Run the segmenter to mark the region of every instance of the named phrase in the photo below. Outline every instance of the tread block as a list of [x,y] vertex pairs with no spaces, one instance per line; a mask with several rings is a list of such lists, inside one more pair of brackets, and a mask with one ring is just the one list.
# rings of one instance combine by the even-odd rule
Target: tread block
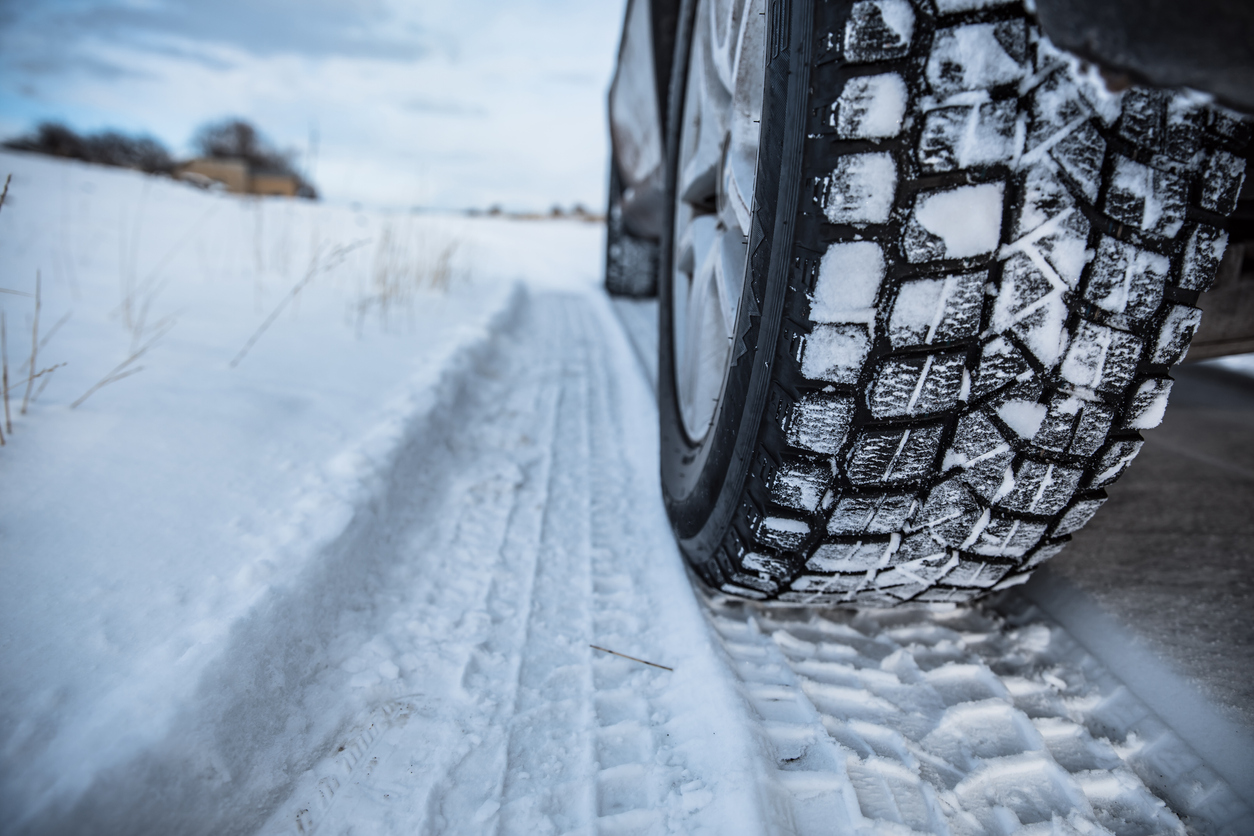
[[777,557],[756,552],[748,552],[743,555],[742,564],[744,569],[775,580],[782,580],[793,573],[789,562]]
[[1160,425],[1164,416],[1173,382],[1171,378],[1152,378],[1141,381],[1131,395],[1124,416],[1123,427],[1134,430],[1151,429]]
[[873,416],[878,419],[914,415],[926,415],[948,410],[956,406],[965,378],[965,352],[952,352],[888,360],[882,363],[872,383],[868,400]]
[[893,348],[899,348],[957,341],[974,337],[979,331],[985,284],[989,275],[986,271],[933,278],[919,279],[903,282],[894,301],[888,325],[888,334]]
[[1014,472],[1014,488],[997,502],[998,506],[1014,512],[1051,516],[1062,510],[1074,494],[1084,471],[1028,459],[1019,463]]
[[1066,452],[1072,455],[1087,457],[1093,456],[1105,441],[1114,419],[1114,410],[1102,402],[1083,401],[1079,420],[1076,425],[1072,441]]
[[1104,403],[1086,400],[1063,393],[1055,393],[1048,399],[1045,415],[1038,430],[1030,439],[1035,446],[1045,450],[1087,457],[1093,455],[1105,440],[1114,417],[1114,410]]
[[1175,95],[1168,98],[1166,118],[1166,134],[1164,144],[1164,152],[1174,160],[1189,161],[1195,157],[1206,120],[1205,108],[1183,95]]
[[1157,311],[1162,299],[1163,288],[1170,274],[1169,258],[1102,235],[1083,296],[1098,308],[1123,317],[1135,324],[1143,323]]
[[856,407],[852,398],[843,398],[821,393],[813,393],[804,396],[792,406],[787,423],[786,437],[789,444],[794,447],[818,453],[835,454],[844,443]]
[[1014,451],[998,429],[988,418],[984,412],[980,411],[963,416],[959,421],[953,443],[946,453],[942,466],[942,471],[949,471],[957,467],[961,472],[956,476],[986,501],[991,501],[1007,480],[1007,472],[1014,457]]
[[1118,480],[1131,462],[1139,453],[1143,445],[1142,440],[1118,440],[1107,445],[1092,468],[1093,473],[1085,487],[1089,489],[1106,487]]
[[939,259],[968,258],[987,254],[996,250],[1001,236],[1002,201],[1005,188],[1003,183],[982,183],[978,185],[922,192],[915,197],[902,241],[907,260],[915,264]]
[[930,88],[940,96],[970,90],[985,90],[1020,81],[1028,73],[1026,25],[1021,19],[994,23],[965,25],[936,30],[925,72]]
[[1060,368],[1061,377],[1074,385],[1102,392],[1119,392],[1131,382],[1142,350],[1142,341],[1132,334],[1085,320],[1081,320],[1072,337],[1070,346]]
[[866,582],[865,573],[852,575],[802,575],[793,580],[790,587],[793,591],[814,594],[842,595],[855,591]]
[[790,457],[786,457],[778,469],[774,472],[769,491],[771,500],[782,506],[804,512],[812,512],[816,509],[821,498],[832,475],[831,469],[826,462]]
[[1210,107],[1205,131],[1216,137],[1238,147],[1246,147],[1254,138],[1254,124],[1250,120],[1230,111],[1215,107]]
[[916,156],[925,171],[941,172],[1006,162],[1013,157],[1017,102],[1012,99],[985,102],[977,105],[942,107],[927,112]]
[[1098,498],[1089,498],[1079,499],[1071,505],[1051,532],[1051,536],[1058,537],[1073,533],[1081,528],[1090,521],[1102,504],[1107,500],[1105,496]]
[[994,558],[1021,558],[1039,542],[1049,526],[1045,523],[1034,523],[994,513],[988,518],[988,523],[979,534],[979,538],[971,545],[971,551]]
[[1199,202],[1202,207],[1211,211],[1226,215],[1234,211],[1244,181],[1246,164],[1245,160],[1223,150],[1216,150],[1210,154],[1202,175]]
[[1065,540],[1053,540],[1041,543],[1028,554],[1022,568],[1026,570],[1032,569],[1055,556],[1064,549],[1069,541]]
[[1022,382],[1032,376],[1031,368],[1022,354],[1014,344],[1001,337],[996,337],[983,344],[972,385],[971,398],[976,399],[985,397],[1015,382]]
[[1009,249],[1017,249],[1028,255],[1039,254],[1068,287],[1077,287],[1088,260],[1088,241],[1090,226],[1071,193],[1057,173],[1044,166],[1037,166],[1028,171],[1023,183],[1023,200],[1014,216],[1012,235],[1016,241]]
[[766,594],[774,594],[778,592],[779,586],[776,582],[768,577],[733,571],[729,576],[729,580],[735,584],[744,588],[755,589]]
[[1200,322],[1202,314],[1201,310],[1187,305],[1173,304],[1169,309],[1159,330],[1149,361],[1156,364],[1173,365],[1182,361],[1187,354],[1187,349]]
[[912,600],[919,603],[963,603],[970,600],[971,594],[969,590],[958,588],[935,587],[924,591],[917,595]]
[[914,35],[914,10],[906,0],[864,0],[853,4],[853,9],[845,26],[844,46],[845,60],[852,64],[864,64],[873,61],[886,61],[893,58],[901,58],[910,52],[910,42]]
[[810,300],[810,319],[818,323],[873,323],[875,318],[875,305],[886,270],[883,251],[877,243],[866,241],[834,243],[827,248],[820,262],[814,292]]
[[896,163],[887,151],[848,155],[837,160],[834,168],[820,183],[821,202],[825,216],[831,223],[883,223],[887,221],[891,211],[897,183]]
[[786,517],[770,516],[761,519],[753,528],[753,535],[756,540],[765,546],[783,551],[796,550],[810,533],[810,525],[805,521]]
[[[880,570],[875,575],[874,582],[875,588],[892,590],[893,594],[910,597],[937,583],[958,563],[958,559],[947,552],[910,561],[905,561]],[[895,587],[905,587],[910,589],[892,589]]]
[[1154,151],[1161,150],[1165,136],[1165,124],[1166,106],[1170,95],[1155,89],[1135,87],[1126,91],[1122,97],[1121,116],[1116,128],[1120,136],[1132,143]]
[[970,551],[980,555],[1000,557],[1019,558],[1024,555],[1042,539],[1048,524],[1021,520],[993,513],[975,541],[970,547]]
[[719,588],[723,592],[736,597],[757,600],[766,600],[768,595],[762,591],[741,586],[731,583],[723,583]]
[[1181,263],[1179,285],[1187,290],[1206,291],[1213,286],[1220,263],[1226,251],[1229,237],[1227,232],[1205,224],[1199,224],[1189,233]]
[[910,51],[910,42],[914,35],[914,11],[906,0],[864,0],[855,4],[845,24],[844,50],[845,60],[852,64],[866,64],[872,61],[883,61],[895,58],[901,58]]
[[1114,219],[1129,226],[1167,238],[1174,237],[1183,226],[1187,189],[1185,181],[1176,174],[1152,168],[1120,155],[1115,163],[1115,171],[1107,189],[1102,209]]
[[933,541],[951,548],[963,548],[978,534],[987,512],[958,480],[950,478],[932,488],[923,504],[910,521],[910,527],[917,530],[926,529]]
[[901,132],[909,96],[904,80],[896,72],[876,75],[856,77],[847,81],[837,101],[832,104],[829,124],[835,129],[837,136],[843,139],[883,139],[897,136]]
[[956,564],[945,577],[943,582],[946,586],[971,588],[990,589],[1002,580],[1014,567],[1003,564],[992,564],[960,557]]
[[918,532],[908,535],[903,538],[897,550],[890,559],[891,564],[908,564],[923,560],[933,562],[951,557],[953,553],[947,545],[938,541],[926,532]]
[[806,563],[806,568],[813,572],[836,573],[865,573],[882,564],[890,548],[889,541],[879,541],[865,542],[859,541],[855,543],[830,543],[821,545]]
[[870,351],[871,339],[869,327],[858,324],[823,324],[815,326],[811,333],[804,336],[801,352],[801,371],[805,378],[833,383],[851,385],[857,382],[862,367]]
[[991,330],[996,333],[1012,332],[1039,362],[1048,369],[1057,365],[1066,344],[1065,327],[1068,311],[1063,295],[1069,288],[1056,273],[1046,273],[1026,255],[1017,252],[1004,264],[1000,290],[992,313]]
[[924,478],[929,471],[938,451],[943,429],[943,425],[932,425],[904,430],[873,430],[860,432],[846,461],[845,472],[850,482],[857,486],[886,485],[914,482]]
[[1101,171],[1106,151],[1106,143],[1090,121],[1085,121],[1057,141],[1049,150],[1049,155],[1076,184],[1089,202],[1096,202],[1101,182]]
[[884,492],[880,493],[846,494],[840,498],[827,524],[827,532],[832,535],[885,534],[900,530],[914,509],[917,499],[912,492]]
[[1065,66],[1061,66],[1034,89],[1028,101],[1028,121],[1025,142],[1025,152],[1031,153],[1044,144],[1055,142],[1093,114],[1079,90],[1069,77],[1069,71]]

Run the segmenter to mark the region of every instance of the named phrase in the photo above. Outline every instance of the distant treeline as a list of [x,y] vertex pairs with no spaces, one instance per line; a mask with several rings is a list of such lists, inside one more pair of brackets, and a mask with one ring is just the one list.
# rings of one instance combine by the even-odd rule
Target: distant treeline
[[131,168],[151,173],[173,173],[175,161],[166,148],[156,139],[145,136],[129,136],[112,130],[83,136],[62,124],[46,122],[39,125],[33,134],[4,141],[3,146],[10,149],[34,152],[106,165]]
[[[0,144],[9,149],[39,153],[104,165],[129,168],[155,174],[175,175],[179,164],[166,147],[157,139],[142,135],[130,135],[110,130],[89,134],[81,134],[60,123],[43,122],[31,134],[7,140]],[[192,146],[200,157],[212,159],[234,159],[246,161],[252,174],[278,174],[296,177],[299,196],[317,198],[316,190],[295,167],[295,152],[278,150],[252,124],[240,119],[230,118],[205,124],[193,135]]]

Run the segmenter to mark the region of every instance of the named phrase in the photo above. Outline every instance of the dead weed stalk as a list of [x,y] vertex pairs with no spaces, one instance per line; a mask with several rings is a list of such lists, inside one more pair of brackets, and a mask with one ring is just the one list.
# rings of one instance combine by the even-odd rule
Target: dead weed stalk
[[39,320],[41,309],[41,275],[37,269],[36,274],[35,308],[32,329],[32,349],[31,356],[27,365],[30,375],[27,379],[27,386],[20,411],[23,415],[27,413],[33,382],[36,376],[35,371],[37,364],[39,344],[38,337]]
[[445,242],[433,259],[427,237],[416,232],[412,223],[404,226],[399,230],[389,223],[384,225],[375,254],[369,291],[361,295],[354,306],[356,333],[361,336],[364,319],[372,312],[378,315],[381,326],[386,330],[389,324],[389,315],[394,308],[412,311],[415,295],[424,290],[447,291],[453,278],[455,257],[459,251],[460,241]]
[[145,367],[141,366],[130,368],[133,363],[139,359],[167,334],[174,327],[175,321],[172,317],[166,317],[155,327],[155,331],[145,343],[133,350],[131,354],[69,406],[74,410],[97,391],[105,386],[118,381],[142,371]]
[[293,286],[251,336],[229,364],[229,368],[236,368],[245,356],[291,302],[297,298],[301,291],[321,273],[328,271],[339,265],[352,252],[368,243],[370,239],[362,239],[351,243],[334,247],[324,253],[320,247],[314,249],[305,276]]

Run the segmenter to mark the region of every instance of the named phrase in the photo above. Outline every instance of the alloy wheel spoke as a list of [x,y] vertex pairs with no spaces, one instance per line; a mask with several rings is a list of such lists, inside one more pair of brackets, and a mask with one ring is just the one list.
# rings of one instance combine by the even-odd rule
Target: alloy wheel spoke
[[693,35],[681,128],[679,172],[676,194],[673,318],[676,381],[684,427],[691,438],[700,439],[708,431],[720,397],[734,339],[747,266],[748,231],[751,224],[764,70],[764,0],[700,0]]

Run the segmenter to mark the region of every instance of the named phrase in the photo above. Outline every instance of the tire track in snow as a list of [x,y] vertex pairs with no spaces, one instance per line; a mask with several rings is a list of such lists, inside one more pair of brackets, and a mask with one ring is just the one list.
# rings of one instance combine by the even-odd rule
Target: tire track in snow
[[[431,689],[398,707],[387,701],[345,738],[348,744],[305,775],[301,789],[271,818],[271,831],[336,833],[359,828],[379,832],[469,833],[596,832],[610,834],[688,832],[772,832],[772,816],[760,802],[757,748],[677,556],[656,491],[656,416],[631,355],[605,304],[591,297],[535,296],[519,318],[516,337],[504,343],[498,383],[482,391],[478,407],[459,413],[466,439],[454,433],[448,444],[469,450],[488,415],[482,403],[532,394],[539,406],[520,410],[510,432],[532,435],[543,455],[523,470],[501,544],[461,524],[413,557],[421,571],[484,561],[483,548],[495,544],[481,605],[460,618],[481,624],[477,641],[466,646],[455,690]],[[440,603],[406,595],[394,602],[397,620],[445,619]],[[676,666],[671,673],[591,651],[591,643]],[[447,676],[450,666],[416,669],[410,681]],[[499,510],[470,514],[488,524],[502,515]],[[502,450],[482,445],[478,455],[491,459]],[[432,551],[458,555],[442,561]],[[431,630],[417,640],[437,641]]]
[[[467,661],[461,679],[461,688],[486,710],[474,734],[474,745],[433,788],[428,799],[422,823],[424,833],[482,833],[496,817],[507,767],[508,727],[521,674],[520,667],[540,564],[543,517],[539,511],[548,506],[561,412],[561,386],[540,388],[541,411],[536,446],[547,452],[542,461],[529,475],[526,490],[514,507],[510,522],[511,532],[493,577],[487,603],[492,628]],[[533,332],[544,337],[530,362],[548,368],[547,375],[560,383],[563,365],[558,353],[562,333],[547,306],[540,306],[529,313],[543,324]]]
[[589,676],[587,643],[591,582],[589,560],[587,470],[589,466],[588,403],[590,382],[586,367],[586,339],[573,301],[562,299],[558,328],[566,342],[548,502],[543,509],[540,555],[534,584],[541,594],[532,594],[509,731],[507,758],[497,833],[526,834],[575,831],[586,827],[592,814],[587,777],[592,765],[587,745]]
[[[294,796],[272,817],[267,832],[336,832],[359,823],[363,809],[380,829],[412,832],[424,819],[440,830],[442,786],[460,763],[490,761],[497,739],[494,708],[511,695],[482,690],[484,685],[511,681],[496,669],[513,664],[532,589],[529,579],[537,562],[539,531],[537,509],[546,506],[560,387],[542,384],[559,373],[557,335],[550,329],[522,328],[530,313],[524,308],[511,334],[505,335],[471,405],[459,409],[450,435],[424,441],[459,453],[462,477],[405,536],[415,544],[409,556],[418,582],[403,595],[376,602],[391,609],[389,629],[365,643],[361,658],[380,637],[402,647],[380,663],[411,657],[407,679],[422,689],[384,724],[378,720],[382,707],[333,748],[338,750],[308,772]],[[516,364],[500,367],[501,356],[510,353],[528,357],[529,386],[512,377]],[[477,593],[469,601],[448,593],[469,583]],[[356,755],[362,738],[370,738],[366,750]],[[449,642],[460,633],[467,642]]]
[[[365,714],[272,821],[283,832],[559,833],[892,833],[993,834],[1023,826],[1093,833],[1182,833],[1180,822],[1143,784],[1154,750],[1111,719],[1135,714],[1118,694],[1089,687],[1098,675],[1089,662],[1045,651],[1062,647],[1066,635],[1028,616],[1010,622],[988,611],[838,612],[767,610],[748,605],[696,601],[678,563],[656,492],[654,413],[628,354],[615,348],[605,313],[591,297],[536,296],[502,342],[486,383],[441,443],[463,455],[457,486],[405,529],[414,543],[406,591],[378,597],[390,628],[360,645],[363,659],[386,638],[392,655],[355,675],[409,654],[422,663],[406,673],[412,694],[374,685],[374,714]],[[590,643],[674,667],[673,673],[590,650]],[[1223,806],[1222,786],[1199,801]],[[527,454],[504,439],[534,438]],[[1224,832],[1192,820],[1195,832]]]
[[[1085,679],[1100,673],[1091,659],[1079,670],[1061,631],[1033,619],[1017,630],[995,614],[977,609],[843,612],[780,610],[713,602],[711,619],[774,748],[780,786],[789,793],[798,834],[830,832],[826,823],[840,813],[836,799],[845,787],[847,830],[890,833],[903,826],[914,832],[950,834],[995,834],[1037,825],[1071,832],[1185,834],[1184,824],[1138,777],[1140,743],[1118,721],[1142,719],[1144,714],[1123,706],[1127,692],[1100,695]],[[1222,832],[1231,810],[1220,821],[1193,820],[1193,832]],[[824,786],[832,796],[820,817],[810,811]],[[826,766],[822,783],[810,765]]]

